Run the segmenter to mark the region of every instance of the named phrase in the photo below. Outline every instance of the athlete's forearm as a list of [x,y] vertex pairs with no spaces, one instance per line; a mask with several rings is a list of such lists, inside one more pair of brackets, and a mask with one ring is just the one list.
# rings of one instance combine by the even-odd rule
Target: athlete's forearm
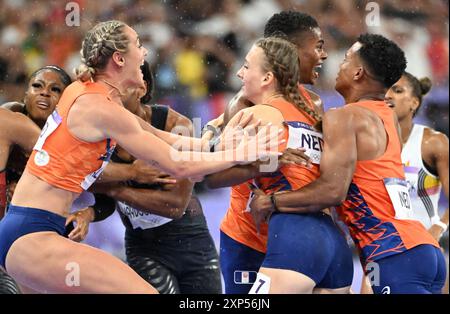
[[260,175],[259,168],[259,163],[253,163],[253,164],[241,166],[236,166],[232,168],[216,173],[209,175],[205,177],[205,181],[208,187],[213,189],[232,186],[243,183]]
[[[177,150],[192,151],[200,151],[204,148],[205,142],[200,138],[195,138],[189,136],[184,136],[155,129],[154,134],[171,146]],[[190,133],[185,133],[187,135]]]
[[449,223],[449,208],[448,206],[446,210],[445,210],[444,214],[441,218],[441,221],[447,225],[448,227]]
[[191,131],[189,127],[186,127],[185,130],[180,128],[176,131],[180,131],[184,136],[160,130],[152,126],[144,120],[136,116],[136,118],[143,129],[150,132],[177,150],[202,151],[204,143],[201,138],[195,138],[190,136]]
[[122,182],[134,179],[134,172],[131,164],[126,164],[110,162],[104,170],[101,175],[97,181],[99,183],[109,183]]
[[289,213],[306,213],[317,212],[326,208],[339,205],[345,200],[346,194],[346,189],[341,187],[337,184],[326,180],[321,177],[320,178],[298,190],[282,193],[276,193],[275,197],[275,201],[279,211]]
[[132,187],[119,186],[111,189],[108,193],[108,195],[118,201],[124,202],[131,206],[136,208],[143,212],[150,213],[173,219],[177,219],[182,216],[189,202],[189,198],[175,197],[171,191],[130,188]]
[[180,178],[186,178],[202,176],[222,171],[238,164],[234,159],[235,150],[211,153],[193,152],[178,152],[179,162],[178,160],[177,169],[173,176]]

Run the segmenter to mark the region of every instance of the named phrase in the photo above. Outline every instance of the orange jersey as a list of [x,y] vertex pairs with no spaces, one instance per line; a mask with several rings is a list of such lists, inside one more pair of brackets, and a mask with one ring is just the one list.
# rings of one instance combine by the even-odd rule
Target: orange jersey
[[[307,152],[316,157],[312,169],[296,165],[283,166],[280,170],[252,181],[267,194],[272,192],[298,189],[318,178],[320,173],[319,169],[320,155],[323,145],[321,134],[315,131],[312,126],[314,122],[308,116],[301,112],[292,104],[284,100],[274,100],[267,105],[277,108],[282,113],[285,125],[285,133],[286,144],[280,145],[279,150],[283,151],[287,146],[295,148],[302,147],[308,148]],[[268,228],[267,224],[263,224],[258,235],[251,213],[246,211],[251,191],[247,182],[242,184],[232,187],[230,203],[230,207],[227,212],[221,224],[221,230],[226,234],[235,240],[249,247],[261,252],[265,253],[267,248],[267,235]]]
[[251,191],[248,185],[250,181],[231,187],[230,206],[225,215],[221,223],[220,230],[235,240],[251,248],[260,252],[265,253],[266,251],[268,231],[268,226],[265,222],[261,226],[259,235],[250,212],[246,211]]
[[382,119],[387,135],[388,144],[385,153],[376,160],[357,161],[355,170],[346,199],[341,206],[337,207],[337,211],[342,220],[348,225],[350,233],[360,253],[362,262],[366,263],[402,252],[421,244],[429,244],[440,247],[419,221],[407,219],[412,212],[401,158],[401,146],[395,123],[393,111],[382,101],[365,101],[347,105],[364,107],[372,111]]
[[70,133],[67,124],[67,117],[71,107],[78,97],[85,94],[101,94],[114,105],[108,95],[107,89],[100,84],[91,82],[84,83],[77,81],[67,87],[63,93],[55,111],[49,116],[38,140],[29,159],[26,167],[30,173],[44,181],[56,187],[76,193],[80,193],[88,188],[98,177],[106,166],[108,162],[116,144],[114,140],[108,139],[97,142],[85,142],[77,138]]

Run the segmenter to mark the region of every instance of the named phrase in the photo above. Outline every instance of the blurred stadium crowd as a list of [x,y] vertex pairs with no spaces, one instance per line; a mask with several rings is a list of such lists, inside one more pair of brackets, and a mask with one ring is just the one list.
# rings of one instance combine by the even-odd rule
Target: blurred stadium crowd
[[[156,78],[155,102],[167,104],[189,117],[201,117],[203,122],[220,114],[228,100],[241,86],[235,74],[242,62],[244,55],[255,39],[261,36],[264,24],[271,15],[281,10],[291,9],[304,11],[316,17],[324,33],[325,44],[329,57],[324,65],[319,83],[315,87],[324,100],[326,107],[342,105],[342,99],[334,91],[334,82],[336,73],[345,51],[359,34],[366,31],[380,33],[396,41],[405,50],[408,60],[408,71],[419,77],[429,76],[435,84],[418,118],[448,134],[448,32],[448,1],[438,0],[380,0],[376,1],[350,0],[341,1],[335,0],[168,0],[162,1],[140,0],[68,1],[46,0],[0,0],[0,101],[18,100],[22,97],[26,78],[34,69],[47,64],[59,65],[71,73],[73,68],[78,65],[80,44],[83,34],[98,21],[113,19],[123,20],[134,27],[140,35],[141,41],[149,50],[148,60],[152,65]],[[66,20],[68,3],[80,7],[80,26],[68,26]],[[379,24],[370,26],[366,22],[367,14],[379,8],[380,14]]]
[[[61,0],[0,0],[0,102],[22,100],[28,77],[34,70],[42,66],[52,64],[62,67],[69,73],[79,64],[81,40],[87,30],[100,21],[116,19],[126,22],[139,33],[142,44],[150,51],[147,57],[155,74],[156,91],[153,102],[167,105],[191,118],[201,118],[203,124],[222,113],[226,104],[239,89],[241,84],[236,74],[243,61],[245,54],[256,39],[261,36],[266,20],[278,11],[292,9],[309,13],[317,19],[324,35],[325,47],[329,55],[323,66],[318,84],[312,88],[322,97],[326,108],[343,105],[343,99],[334,90],[335,77],[345,53],[361,32],[373,32],[382,34],[397,42],[405,51],[408,61],[407,71],[419,77],[429,76],[434,84],[431,93],[426,97],[417,118],[421,122],[449,135],[448,116],[449,92],[449,48],[448,0],[442,0],[260,0],[111,0],[96,1],[80,0],[69,1]],[[228,203],[228,191],[205,193],[201,198],[212,236],[218,241],[218,226]],[[123,228],[116,216],[102,234],[100,223],[97,230],[88,238],[88,242],[120,255],[117,250],[123,247],[123,232],[112,235],[111,231]],[[80,8],[80,26],[67,25],[67,3]],[[367,15],[378,9],[380,13],[379,23],[367,23]],[[448,205],[444,200],[440,206],[443,210]],[[448,252],[448,231],[445,239]],[[103,241],[107,236],[109,245]]]

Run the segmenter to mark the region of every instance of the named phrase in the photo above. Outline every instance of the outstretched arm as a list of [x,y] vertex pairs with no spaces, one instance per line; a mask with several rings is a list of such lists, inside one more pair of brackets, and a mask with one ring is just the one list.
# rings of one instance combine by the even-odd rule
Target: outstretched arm
[[[440,181],[441,181],[444,193],[448,201],[449,197],[449,142],[448,138],[445,134],[438,132],[433,131],[429,130],[433,133],[425,143],[422,147],[431,152],[430,164],[434,166],[437,171],[438,176]],[[442,235],[446,230],[439,224],[433,224],[429,231],[435,238],[438,242]],[[449,221],[449,209],[448,206],[443,215],[439,220],[448,227]]]
[[288,193],[277,195],[276,200],[277,204],[282,212],[313,212],[321,210],[328,207],[337,205],[344,201],[352,179],[357,159],[356,136],[351,118],[348,113],[341,109],[328,111],[324,116],[323,124],[324,144],[324,148],[320,166],[320,177],[316,180],[299,190]]
[[[280,212],[292,212],[297,213],[316,212],[328,207],[337,205],[344,201],[353,175],[357,159],[356,135],[354,130],[352,118],[348,113],[341,109],[335,109],[327,112],[324,116],[323,123],[324,147],[320,167],[320,177],[316,180],[298,190],[282,193],[275,194],[275,202]],[[261,216],[266,217],[273,207],[269,196],[263,195],[259,195],[253,199],[251,206],[252,210],[261,211]]]
[[[235,150],[228,151],[231,160],[224,160],[222,153],[180,152],[170,146],[165,142],[153,134],[142,129],[134,116],[124,108],[108,101],[102,95],[82,95],[73,105],[68,115],[67,121],[70,131],[76,136],[84,141],[95,142],[108,138],[114,138],[118,144],[135,157],[150,163],[169,174],[182,178],[205,175],[228,168],[244,161],[237,161]],[[237,148],[245,151],[244,158],[248,155],[244,144]],[[96,102],[96,106],[91,105]]]
[[[163,189],[137,188],[121,185],[112,186],[106,190],[106,194],[118,201],[124,202],[144,212],[148,212],[169,218],[176,219],[181,218],[185,211],[191,198],[192,193],[193,183],[186,179],[181,179],[172,184],[165,185]],[[190,130],[190,134],[192,134],[192,122],[188,119],[175,112],[170,111],[167,121],[167,127],[178,126],[184,127]],[[137,174],[142,176],[147,172],[145,171]]]

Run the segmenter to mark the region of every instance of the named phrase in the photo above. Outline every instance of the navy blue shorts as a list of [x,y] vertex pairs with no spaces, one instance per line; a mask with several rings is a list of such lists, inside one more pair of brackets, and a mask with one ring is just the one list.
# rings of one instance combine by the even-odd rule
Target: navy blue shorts
[[307,276],[315,282],[317,288],[336,289],[350,286],[353,278],[353,266],[352,253],[345,238],[338,229],[329,215],[320,212],[312,214],[297,214],[275,213],[270,217],[267,253],[262,267],[268,268],[292,270]]
[[65,224],[66,218],[51,212],[44,210],[10,205],[6,214],[0,222],[0,264],[6,269],[5,265],[7,253],[14,242],[19,238],[29,233],[48,231],[53,231],[61,235],[65,235]]
[[221,231],[220,234],[220,264],[225,286],[225,294],[248,294],[252,286],[256,279],[257,274],[265,256],[265,254],[249,247],[233,239]]
[[[377,267],[371,267],[368,263],[365,268],[371,270],[367,274],[368,279],[372,282],[372,288],[375,294],[440,294],[445,283],[446,277],[446,264],[444,256],[439,248],[429,245],[420,245],[401,253],[389,256],[373,262]],[[379,268],[379,278],[375,270]]]

